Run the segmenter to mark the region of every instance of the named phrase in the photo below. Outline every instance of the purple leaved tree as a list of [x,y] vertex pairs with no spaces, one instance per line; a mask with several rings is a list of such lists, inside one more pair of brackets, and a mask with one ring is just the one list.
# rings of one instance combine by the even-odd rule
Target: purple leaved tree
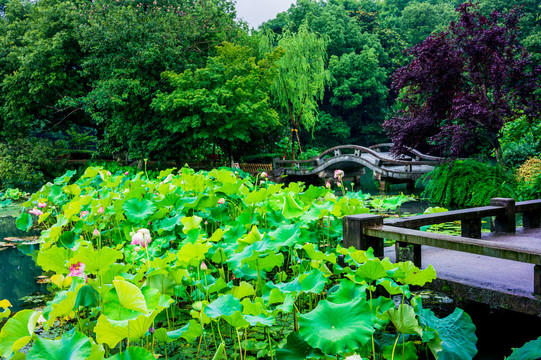
[[533,63],[518,41],[518,21],[521,15],[519,9],[514,9],[505,15],[495,12],[488,18],[480,14],[476,6],[470,2],[460,5],[456,10],[460,15],[459,22],[452,22],[447,30],[429,37],[408,51],[413,57],[413,61],[408,65],[398,69],[393,75],[393,87],[399,94],[400,110],[383,124],[395,145],[393,151],[399,153],[408,146],[428,150],[434,154],[450,156],[465,156],[493,149],[497,158],[501,161],[499,134],[504,123],[524,114],[532,118],[539,116],[541,109],[538,90],[541,76],[541,67]]

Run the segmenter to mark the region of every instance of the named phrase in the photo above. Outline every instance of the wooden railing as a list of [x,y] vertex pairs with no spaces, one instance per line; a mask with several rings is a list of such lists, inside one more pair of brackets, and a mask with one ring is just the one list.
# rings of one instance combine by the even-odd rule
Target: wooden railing
[[[413,247],[413,261],[416,266],[421,267],[421,250],[423,245],[463,252],[534,264],[534,293],[541,296],[541,245],[537,248],[524,248],[520,246],[488,240],[481,240],[481,220],[486,217],[493,217],[491,224],[491,232],[516,233],[516,213],[523,213],[523,228],[539,228],[541,221],[541,199],[515,203],[515,199],[499,198],[491,199],[490,206],[400,218],[386,219],[378,215],[364,214],[347,216],[343,217],[343,243],[345,247],[353,246],[358,249],[366,250],[371,246],[376,256],[382,257],[384,250],[384,239],[395,240],[396,261],[400,261],[400,248],[412,243]],[[456,236],[426,232],[417,230],[422,226],[438,224],[452,221],[461,221],[462,236]]]

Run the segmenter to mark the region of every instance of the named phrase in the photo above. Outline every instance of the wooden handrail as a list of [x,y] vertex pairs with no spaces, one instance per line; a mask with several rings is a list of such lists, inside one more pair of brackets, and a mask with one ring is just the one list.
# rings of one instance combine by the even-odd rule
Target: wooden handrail
[[[490,216],[495,217],[491,225],[492,231],[514,233],[516,225],[515,213],[523,213],[523,227],[528,228],[541,228],[541,199],[515,203],[514,199],[496,198],[491,200],[491,206],[451,211],[442,213],[418,215],[401,219],[388,219],[384,220],[382,216],[369,214],[352,215],[343,217],[344,247],[353,246],[364,251],[372,247],[376,256],[383,256],[383,239],[396,240],[396,260],[401,261],[399,248],[407,244],[413,244],[413,261],[416,266],[421,267],[421,249],[423,245],[516,261],[534,264],[534,293],[541,296],[541,248],[533,248],[481,239],[481,219]],[[456,236],[424,232],[414,229],[423,226],[461,220],[462,236]]]

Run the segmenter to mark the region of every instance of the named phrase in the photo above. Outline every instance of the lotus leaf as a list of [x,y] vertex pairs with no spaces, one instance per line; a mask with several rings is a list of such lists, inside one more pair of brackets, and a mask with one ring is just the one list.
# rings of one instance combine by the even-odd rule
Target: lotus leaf
[[85,272],[93,274],[98,274],[102,275],[118,260],[123,258],[122,252],[113,248],[107,247],[103,247],[99,250],[95,250],[92,246],[81,246],[77,251],[77,252],[70,260],[70,264],[80,262],[85,264]]
[[148,311],[145,299],[140,289],[135,285],[127,281],[123,280],[114,280],[113,283],[121,306],[127,309],[144,313],[148,312]]
[[112,348],[116,346],[120,341],[129,337],[129,341],[136,341],[143,337],[152,325],[155,317],[164,309],[160,307],[146,314],[139,314],[136,318],[129,320],[122,320],[118,321],[114,320],[110,320],[104,315],[100,315],[94,330],[96,334],[96,339],[99,344],[105,343]]
[[403,344],[401,340],[399,340],[399,344],[395,347],[392,345],[386,345],[384,348],[383,357],[386,359],[393,359],[393,349],[395,348],[395,352],[394,357],[395,359],[406,360],[418,360],[417,350],[414,343],[412,341],[408,341]]
[[3,326],[0,332],[0,356],[6,358],[10,358],[12,354],[17,352],[31,341],[34,333],[36,322],[41,313],[41,312],[30,310],[21,310],[8,320]]
[[68,249],[58,247],[54,245],[47,249],[42,249],[38,254],[36,262],[45,271],[52,271],[58,274],[67,274],[69,271],[66,265],[68,259],[69,253]]
[[366,298],[366,285],[360,285],[353,282],[347,279],[342,279],[339,285],[336,285],[328,291],[327,300],[337,304],[346,303],[359,298]]
[[21,214],[17,217],[16,222],[16,228],[22,231],[27,231],[31,228],[33,224],[33,220],[30,214],[25,212],[21,212]]
[[180,338],[184,338],[188,342],[192,342],[196,340],[203,332],[201,325],[194,320],[190,320],[186,325],[176,330],[168,331],[164,328],[158,328],[154,334],[154,338],[159,342],[165,343],[169,343],[174,341]]
[[125,201],[122,207],[127,218],[127,219],[133,223],[140,223],[149,217],[155,212],[156,208],[153,202],[149,200],[144,198],[140,200],[137,198],[132,198]]
[[375,320],[370,310],[370,306],[369,302],[362,298],[341,304],[335,304],[325,300],[319,302],[316,308],[311,312],[299,316],[299,333],[304,340],[311,346],[320,349],[326,354],[333,356],[351,351],[355,351],[362,347],[370,340],[374,330]]
[[276,356],[277,360],[294,360],[317,359],[326,359],[325,355],[318,349],[311,346],[296,332],[293,332],[288,336],[286,345],[282,348],[276,351]]
[[116,354],[113,356],[106,359],[108,360],[154,360],[156,359],[152,353],[145,349],[138,347],[133,346],[128,348],[124,352]]
[[538,360],[541,356],[541,336],[538,339],[530,341],[525,344],[520,348],[514,348],[512,354],[506,360]]
[[1,320],[10,316],[11,312],[12,311],[8,308],[12,306],[10,302],[6,299],[4,299],[0,301],[0,308],[1,308],[5,309],[0,313],[0,320]]
[[[478,337],[474,334],[476,329],[469,315],[461,309],[457,308],[451,314],[444,318],[440,319],[429,309],[422,309],[420,299],[413,302],[416,311],[420,318],[420,322],[424,327],[428,327],[437,331],[439,339],[441,339],[441,346],[438,341],[428,344],[433,353],[439,360],[462,359],[468,359],[472,358],[476,355],[477,351],[476,345]],[[441,351],[438,351],[441,347]]]
[[27,355],[28,359],[37,360],[62,359],[71,360],[85,360],[90,357],[92,350],[92,345],[90,339],[82,333],[75,331],[71,333],[65,333],[60,340],[53,340],[37,338],[34,344]]
[[292,195],[286,195],[283,200],[282,209],[282,215],[287,219],[291,219],[300,217],[304,212],[304,208],[294,199]]
[[398,332],[405,334],[416,334],[422,336],[423,332],[421,327],[418,321],[413,307],[409,305],[405,304],[400,304],[397,309],[393,308],[388,310],[389,315],[392,322]]

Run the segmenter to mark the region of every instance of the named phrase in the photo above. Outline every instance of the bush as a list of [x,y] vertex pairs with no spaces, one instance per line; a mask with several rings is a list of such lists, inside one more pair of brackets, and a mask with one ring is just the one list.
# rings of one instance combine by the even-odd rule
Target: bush
[[531,158],[526,161],[518,168],[516,172],[516,176],[518,183],[518,194],[519,200],[527,200],[541,198],[541,159],[537,158]]
[[0,143],[0,188],[19,188],[28,191],[35,191],[47,181],[51,180],[60,175],[63,171],[63,162],[59,159],[68,155],[67,144],[63,141],[53,141],[46,139],[40,139],[32,138],[28,139],[19,139],[12,141]]
[[500,166],[488,164],[473,160],[457,160],[440,165],[425,176],[429,181],[422,195],[428,198],[430,202],[446,206],[467,207],[480,206],[484,206],[489,204],[491,198],[498,197],[514,197],[516,184],[513,175],[508,171]]

